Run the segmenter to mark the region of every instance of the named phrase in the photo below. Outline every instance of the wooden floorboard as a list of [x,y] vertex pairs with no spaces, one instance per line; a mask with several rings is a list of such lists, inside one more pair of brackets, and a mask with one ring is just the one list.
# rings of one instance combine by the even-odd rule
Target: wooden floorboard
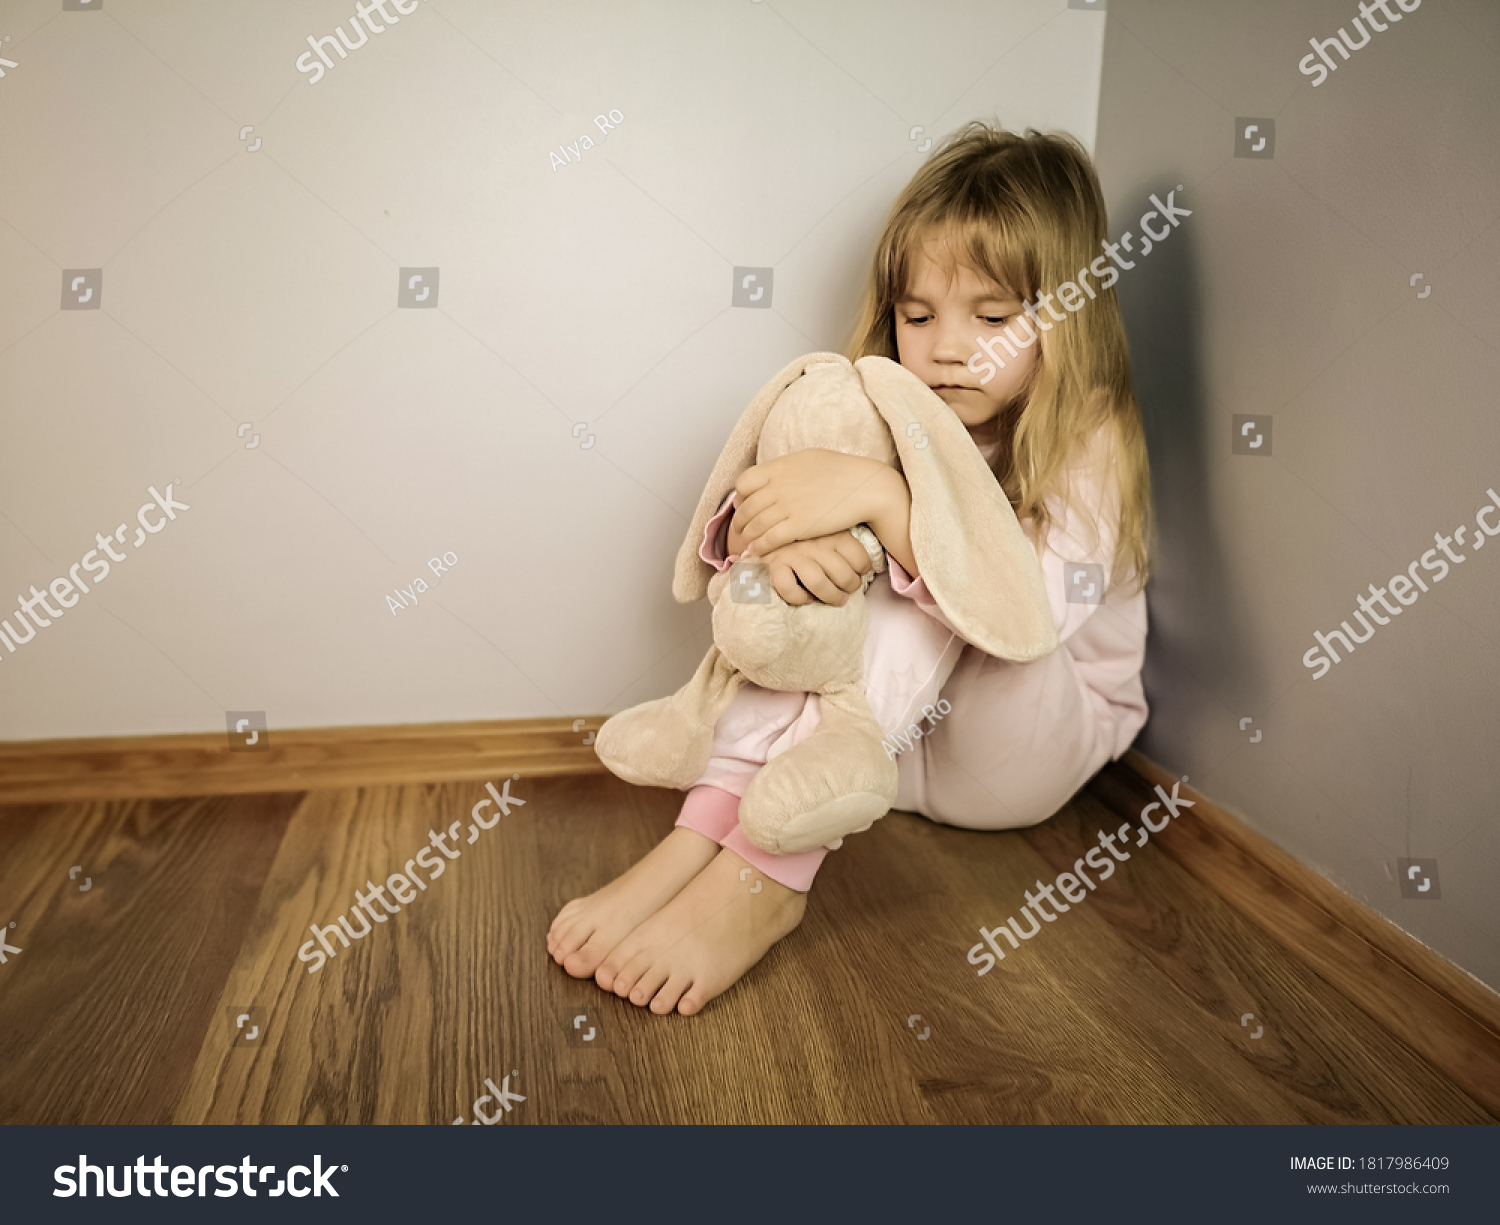
[[229,1021],[218,1009],[218,990],[234,966],[298,796],[271,794],[245,797],[21,807],[0,809],[0,922],[16,921],[8,941],[22,950],[0,967],[0,1117],[5,1122],[169,1122],[198,1050],[206,1042],[227,1043]]
[[[1329,990],[1326,981],[1260,927],[1252,926],[1215,891],[1182,870],[1172,851],[1191,831],[1180,818],[1141,849],[1130,845],[1131,860],[1118,869],[1129,874],[1137,903],[1133,916],[1117,919],[1116,929],[1131,932],[1133,949],[1159,973],[1162,1023],[1175,1031],[1174,1068],[1193,1066],[1218,1083],[1218,1093],[1239,1092],[1248,1105],[1273,1087],[1284,1107],[1254,1121],[1287,1121],[1287,1109],[1303,1122],[1489,1121],[1486,1108],[1346,996]],[[1060,844],[1048,857],[1054,871],[1066,870],[1082,848],[1095,843],[1096,831],[1118,829],[1122,816],[1090,789],[1071,805],[1087,832],[1080,838],[1065,837],[1067,822],[1048,822],[1034,836]],[[1241,1113],[1228,1121],[1253,1121]]]
[[[1310,949],[1320,930],[1279,882],[1249,874],[1235,897],[1218,887],[1189,813],[1140,849],[1095,891],[980,978],[964,957],[980,926],[1004,922],[1038,878],[1049,881],[1144,804],[1142,779],[1115,764],[1053,819],[1032,830],[976,834],[895,812],[826,860],[801,927],[698,1017],[659,1017],[568,976],[546,956],[546,930],[560,905],[621,873],[672,828],[681,793],[631,787],[608,775],[523,777],[510,791],[526,803],[469,843],[470,807],[485,794],[481,781],[406,782],[212,798],[58,802],[0,807],[0,902],[21,952],[0,968],[0,1122],[433,1123],[467,1120],[487,1078],[524,1095],[509,1123],[1497,1122],[1489,1075],[1500,1046],[1481,1021],[1402,969],[1369,989],[1406,989],[1421,1008],[1444,1017],[1437,1041],[1417,1042],[1357,985],[1328,969],[1335,945]],[[456,821],[460,856],[408,904],[310,975],[296,954],[313,925],[335,924],[369,880],[381,882]],[[253,1044],[233,1028],[231,1009],[249,1005],[262,1025]],[[77,863],[93,873],[94,887],[80,895],[67,870]],[[581,1014],[597,1041],[575,1045],[569,1019]],[[1264,1030],[1257,1040],[1239,1018],[1250,1011]],[[1349,931],[1328,920],[1327,941]]]
[[[1382,918],[1370,912],[1204,798],[1196,797],[1194,820],[1177,819],[1160,840],[1163,851],[1245,920],[1249,921],[1390,1034],[1462,1086],[1492,1114],[1500,1115],[1500,998]],[[1121,763],[1106,768],[1095,780],[1089,792],[1117,811],[1136,811],[1155,796],[1141,773]],[[1160,769],[1145,761],[1145,769],[1160,778]]]

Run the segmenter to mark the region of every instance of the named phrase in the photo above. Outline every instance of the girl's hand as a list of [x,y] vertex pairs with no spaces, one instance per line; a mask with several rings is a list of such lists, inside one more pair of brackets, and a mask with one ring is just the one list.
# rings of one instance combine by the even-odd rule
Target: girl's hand
[[848,530],[836,534],[790,543],[755,559],[768,567],[771,584],[787,603],[793,605],[809,604],[815,598],[826,604],[840,606],[861,589],[863,574],[873,570],[873,563],[867,550]]
[[745,470],[736,483],[737,507],[732,522],[746,543],[746,555],[763,556],[792,543],[834,535],[857,524],[871,521],[881,504],[888,466],[877,461],[820,448],[809,448]]

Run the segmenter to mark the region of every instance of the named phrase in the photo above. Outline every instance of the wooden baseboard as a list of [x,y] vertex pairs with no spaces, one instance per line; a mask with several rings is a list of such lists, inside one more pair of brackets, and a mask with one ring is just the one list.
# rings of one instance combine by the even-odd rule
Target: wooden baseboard
[[590,743],[605,715],[581,721],[560,718],[435,724],[283,730],[264,732],[265,751],[230,751],[228,733],[15,742],[0,744],[0,804],[74,800],[175,797],[237,794],[404,783],[498,779],[513,772],[531,776],[606,773]]
[[[1156,842],[1168,854],[1410,1047],[1440,1068],[1492,1112],[1500,1114],[1500,995],[1349,895],[1189,787],[1180,784],[1178,794],[1195,802]],[[1139,823],[1139,809],[1155,797],[1154,785],[1169,791],[1179,777],[1132,749],[1118,763],[1142,783],[1117,797],[1119,808]],[[1107,778],[1108,769],[1096,779],[1096,793],[1119,792],[1120,780]]]

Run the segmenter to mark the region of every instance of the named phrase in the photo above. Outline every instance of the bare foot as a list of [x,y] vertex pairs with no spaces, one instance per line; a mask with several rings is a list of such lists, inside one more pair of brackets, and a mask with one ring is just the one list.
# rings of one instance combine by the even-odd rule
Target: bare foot
[[548,933],[548,952],[572,976],[584,979],[592,975],[600,964],[628,933],[654,914],[710,863],[720,850],[713,840],[686,827],[675,827],[664,840],[625,873],[591,895],[568,902],[557,915]]
[[690,1016],[741,978],[778,941],[798,926],[806,907],[806,896],[754,873],[741,857],[726,848],[667,904],[628,935],[601,963],[595,977],[600,986],[663,1015],[676,1010]]

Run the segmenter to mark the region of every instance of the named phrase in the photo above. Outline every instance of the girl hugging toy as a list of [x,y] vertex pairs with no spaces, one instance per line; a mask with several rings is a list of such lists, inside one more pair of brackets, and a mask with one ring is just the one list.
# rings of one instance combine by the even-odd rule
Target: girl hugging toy
[[[737,423],[709,480],[675,566],[674,597],[712,600],[714,645],[682,690],[615,715],[599,730],[595,750],[611,771],[630,782],[688,791],[676,828],[645,859],[595,894],[567,903],[550,928],[549,951],[563,967],[658,1013],[699,1011],[800,923],[813,877],[824,856],[894,807],[972,829],[1009,829],[1046,820],[1102,765],[1126,750],[1147,716],[1142,686],[1150,479],[1113,282],[1087,280],[1107,233],[1102,195],[1086,153],[1070,136],[1000,132],[976,122],[943,142],[898,198],[877,245],[870,289],[848,358],[820,352],[794,360],[763,388]],[[1073,307],[1059,316],[1049,300],[1066,284]]]

